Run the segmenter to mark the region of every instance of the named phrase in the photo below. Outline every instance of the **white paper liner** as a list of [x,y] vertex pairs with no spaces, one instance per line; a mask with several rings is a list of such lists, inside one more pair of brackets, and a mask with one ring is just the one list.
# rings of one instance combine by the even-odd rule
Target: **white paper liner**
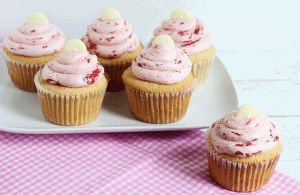
[[40,69],[35,76],[34,81],[37,88],[38,93],[42,111],[46,119],[51,122],[55,124],[67,126],[73,126],[82,125],[90,122],[97,118],[100,112],[105,92],[107,86],[102,89],[98,91],[87,94],[77,95],[75,96],[71,95],[67,95],[63,96],[51,92],[46,89],[39,83],[38,78],[41,73]]
[[185,116],[189,103],[193,90],[193,85],[186,90],[177,93],[163,94],[154,94],[138,91],[125,85],[127,94],[130,110],[133,115],[138,119],[144,122],[151,123],[159,124],[170,123],[175,122],[181,119]]
[[207,151],[209,170],[212,178],[220,185],[225,188],[233,191],[244,192],[256,191],[260,189],[268,183],[270,179],[279,160],[280,155],[275,158],[274,159],[253,165],[253,164],[238,163],[224,159],[215,152],[209,145],[209,130],[207,130],[205,140]]
[[7,64],[9,74],[14,85],[20,89],[28,91],[31,91],[36,92],[37,90],[34,83],[34,77],[37,71],[41,68],[43,68],[46,63],[40,64],[31,64],[21,63],[14,60],[8,57],[8,55],[2,50],[3,55],[5,60]]
[[191,71],[194,75],[196,79],[195,89],[196,89],[200,86],[204,84],[207,80],[212,66],[215,58],[215,54],[213,57],[213,58],[204,61],[200,63],[192,63],[192,69]]

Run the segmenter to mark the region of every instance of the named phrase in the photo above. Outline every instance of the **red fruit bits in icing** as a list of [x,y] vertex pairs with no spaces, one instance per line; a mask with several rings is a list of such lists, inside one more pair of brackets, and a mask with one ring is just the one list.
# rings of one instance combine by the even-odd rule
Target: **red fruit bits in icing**
[[[225,114],[223,118],[216,121],[209,129],[210,139],[215,148],[218,153],[224,153],[229,154],[234,156],[245,157],[250,157],[257,154],[266,152],[270,150],[276,146],[280,139],[279,132],[278,128],[271,119],[260,112],[258,116],[251,118],[240,118],[236,116],[236,111]],[[219,148],[215,147],[219,145]]]
[[98,77],[98,76],[101,72],[101,70],[99,70],[98,68],[96,69],[91,73],[93,74],[88,74],[85,78],[87,82],[88,85],[94,84]]

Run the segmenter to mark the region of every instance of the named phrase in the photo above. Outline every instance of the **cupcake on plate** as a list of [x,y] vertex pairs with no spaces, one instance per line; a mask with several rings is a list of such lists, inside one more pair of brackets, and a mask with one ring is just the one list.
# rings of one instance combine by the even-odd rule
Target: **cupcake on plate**
[[43,114],[47,120],[55,124],[69,126],[83,125],[92,121],[98,117],[108,82],[108,80],[105,75],[103,66],[97,61],[97,56],[88,52],[84,43],[77,39],[69,40],[65,45],[62,52],[53,60],[47,63],[44,68],[37,72],[34,80],[36,85]]
[[142,121],[150,123],[170,123],[178,121],[185,116],[193,90],[194,77],[191,71],[192,64],[186,54],[178,48],[174,46],[173,40],[168,35],[159,35],[152,41],[153,47],[148,49],[143,49],[133,62],[131,67],[124,72],[122,78],[125,84],[130,110],[134,117]]
[[126,20],[122,18],[119,12],[115,9],[107,9],[102,13],[100,18],[96,19],[92,24],[88,26],[88,30],[83,40],[87,47],[89,51],[94,52],[97,56],[99,62],[104,66],[105,70],[108,75],[110,81],[108,86],[107,91],[112,92],[116,92],[124,90],[124,85],[122,81],[122,75],[125,70],[130,67],[132,62],[135,58],[140,52],[143,47],[142,43],[140,42],[135,33],[131,24]]
[[44,66],[48,62],[54,59],[61,51],[64,45],[66,40],[65,36],[59,28],[48,22],[47,18],[43,14],[39,13],[31,13],[27,19],[26,23],[5,36],[4,41],[3,53],[5,60],[7,64],[9,74],[14,85],[20,89],[28,91],[37,91],[34,83],[34,76],[38,70]]
[[[195,89],[201,85],[205,83],[209,75],[211,67],[213,63],[215,56],[215,48],[213,44],[213,38],[212,34],[208,29],[204,22],[194,17],[185,9],[175,9],[172,13],[170,18],[162,22],[160,27],[156,28],[153,33],[154,37],[163,34],[168,35],[172,38],[175,43],[175,46],[179,48],[188,55],[189,58],[192,62],[192,72],[196,78]],[[149,45],[151,46],[151,42]]]
[[282,142],[279,133],[278,126],[269,118],[262,113],[255,107],[253,105],[245,104],[240,107],[236,112],[231,112],[227,114],[222,118],[213,123],[208,130],[206,134],[206,142],[209,171],[211,176],[218,184],[225,188],[233,191],[244,192],[255,191],[260,189],[268,183],[276,166],[282,151]]

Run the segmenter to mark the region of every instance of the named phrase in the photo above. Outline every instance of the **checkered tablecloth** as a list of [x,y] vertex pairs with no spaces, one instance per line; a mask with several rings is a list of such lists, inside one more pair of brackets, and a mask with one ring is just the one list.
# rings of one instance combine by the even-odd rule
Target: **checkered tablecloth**
[[[239,194],[220,187],[209,177],[204,140],[205,133],[199,129],[190,131],[176,131],[135,133],[77,134],[51,135],[34,135],[14,134],[0,131],[0,194],[73,194],[201,194]],[[276,170],[269,184],[262,189],[251,194],[267,195],[272,194],[279,194],[300,195],[300,182]]]

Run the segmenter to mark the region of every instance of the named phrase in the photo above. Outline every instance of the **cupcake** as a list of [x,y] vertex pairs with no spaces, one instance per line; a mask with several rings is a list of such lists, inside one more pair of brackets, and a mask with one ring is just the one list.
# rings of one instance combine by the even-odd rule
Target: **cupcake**
[[168,35],[159,35],[153,41],[153,47],[148,49],[143,49],[133,62],[131,67],[124,72],[122,78],[125,86],[131,113],[139,120],[148,123],[155,123],[159,124],[176,122],[185,116],[193,90],[194,77],[191,71],[192,66],[191,62],[185,53],[175,46],[173,41]]
[[245,192],[255,191],[260,189],[268,183],[276,166],[282,151],[282,142],[280,138],[278,127],[273,121],[262,113],[255,107],[253,105],[245,104],[240,107],[236,112],[231,112],[227,114],[222,118],[213,123],[208,130],[206,134],[206,142],[208,161],[209,171],[213,179],[221,186],[232,191]]
[[140,52],[143,47],[142,43],[140,42],[135,33],[131,24],[126,20],[122,18],[119,12],[115,9],[107,9],[101,14],[101,18],[96,19],[92,24],[88,26],[88,30],[83,40],[87,47],[89,51],[93,52],[98,56],[98,61],[102,64],[105,69],[105,71],[108,75],[110,81],[108,86],[107,91],[112,92],[116,92],[124,90],[124,85],[122,81],[122,74],[127,68],[131,66],[132,62],[135,58]]
[[43,14],[39,13],[33,13],[29,15],[26,23],[20,27],[14,30],[10,33],[4,37],[4,42],[3,53],[5,60],[7,64],[9,74],[14,85],[20,89],[28,91],[37,91],[34,83],[34,77],[37,71],[41,68],[47,63],[57,57],[57,56],[61,51],[65,43],[66,39],[62,31],[52,24],[48,23],[47,19]]
[[[195,89],[201,85],[205,83],[209,75],[211,67],[213,63],[215,55],[215,48],[213,44],[213,37],[211,32],[207,28],[204,22],[194,17],[185,9],[176,9],[171,13],[171,18],[166,20],[162,22],[161,26],[154,30],[153,35],[156,36],[163,34],[168,35],[172,38],[175,43],[175,46],[179,48],[187,54],[192,63],[192,72],[196,78]],[[151,42],[149,45],[151,46]]]
[[88,52],[85,45],[81,40],[69,40],[64,47],[62,52],[53,60],[47,63],[44,68],[37,72],[34,79],[36,85],[43,114],[47,120],[55,124],[69,126],[83,125],[92,121],[98,117],[106,89],[108,82],[108,80],[105,75],[103,66],[97,61],[97,56]]

